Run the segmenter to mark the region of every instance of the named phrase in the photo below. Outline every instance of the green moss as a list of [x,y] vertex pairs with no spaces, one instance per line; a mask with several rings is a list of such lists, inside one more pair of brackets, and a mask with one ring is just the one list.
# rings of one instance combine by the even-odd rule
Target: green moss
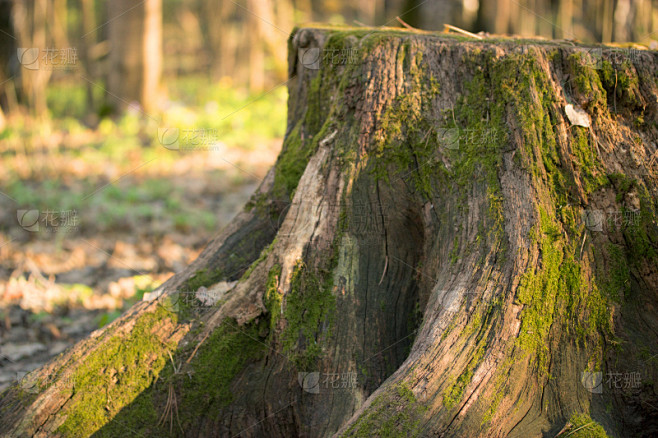
[[268,310],[270,317],[270,332],[274,333],[281,315],[283,296],[278,287],[279,283],[279,279],[282,269],[280,265],[275,265],[270,270],[268,274],[268,278],[264,295],[264,305]]
[[[587,265],[581,261],[582,222],[577,208],[579,193],[576,186],[581,185],[586,194],[597,190],[608,182],[600,162],[589,139],[588,131],[577,127],[572,128],[571,154],[565,155],[558,146],[556,128],[561,107],[550,84],[550,80],[532,55],[512,55],[482,69],[490,74],[492,82],[500,93],[492,92],[489,98],[511,109],[522,136],[521,146],[515,153],[518,157],[517,163],[528,171],[533,181],[533,186],[540,188],[539,223],[533,228],[531,239],[539,248],[541,257],[539,266],[531,268],[523,277],[517,293],[517,300],[524,305],[521,330],[517,342],[522,351],[529,352],[540,376],[546,376],[550,359],[548,350],[549,334],[553,329],[576,334],[579,338],[594,337],[610,329],[610,301],[587,276]],[[588,105],[590,112],[605,111],[605,93],[594,70],[585,65],[578,53],[566,60],[571,71],[575,90]],[[578,172],[570,173],[564,163],[571,163]],[[480,100],[485,101],[486,94]]]
[[361,437],[366,438],[375,437],[390,438],[403,436],[408,437],[420,436],[420,424],[427,407],[421,404],[416,398],[413,392],[405,382],[400,382],[375,398],[366,415],[361,416],[346,432],[345,436]]
[[456,264],[459,258],[459,233],[456,233],[454,238],[453,241],[453,245],[452,249],[450,253],[450,260],[452,265]]
[[374,161],[371,170],[376,179],[390,180],[391,171],[405,179],[410,178],[416,187],[427,199],[432,193],[432,184],[441,178],[441,166],[435,158],[439,147],[436,121],[427,117],[435,98],[440,94],[440,85],[434,77],[428,75],[424,67],[422,52],[418,51],[406,40],[398,52],[397,64],[402,64],[410,79],[407,85],[409,89],[406,93],[396,97],[386,109],[379,121],[380,132],[374,137],[376,138],[372,157]]
[[461,400],[467,385],[471,382],[474,371],[481,361],[486,349],[486,345],[482,345],[478,349],[468,363],[466,368],[448,387],[443,394],[443,405],[449,410],[455,407]]
[[621,173],[614,173],[607,176],[612,184],[616,191],[616,202],[620,203],[624,200],[626,195],[633,190],[633,189],[637,184],[637,180],[627,177]]
[[[588,177],[583,184],[591,192],[605,182],[605,178],[599,166],[597,157],[590,144],[586,132],[577,127],[573,128],[575,139],[571,142],[573,157],[569,155],[564,156],[557,143],[557,135],[555,127],[558,123],[557,112],[561,106],[557,99],[554,89],[550,86],[551,80],[541,68],[535,58],[523,56],[517,62],[524,67],[519,70],[518,78],[507,87],[507,103],[513,110],[523,137],[522,146],[515,155],[519,157],[517,162],[530,173],[535,186],[548,188],[556,216],[569,232],[575,233],[580,223],[578,213],[572,206],[578,193],[576,179],[584,174]],[[586,82],[593,72],[583,66],[576,55],[576,62],[572,59],[572,67],[583,74],[590,74],[582,80]],[[573,173],[565,171],[565,164],[577,160],[572,166],[578,170],[583,163],[588,167],[584,172]],[[558,58],[560,52],[555,52],[554,57]]]
[[632,64],[626,60],[617,68],[606,60],[602,62],[602,67],[598,72],[600,80],[608,95],[608,104],[613,105],[613,109],[618,103],[621,106],[627,106],[633,109],[639,107],[639,80]]
[[202,268],[204,269],[199,270],[182,285],[182,290],[188,292],[192,292],[196,291],[202,287],[208,287],[220,281],[224,278],[223,270],[216,270],[209,272],[207,268]]
[[567,61],[567,70],[569,74],[576,93],[580,96],[584,106],[590,114],[608,114],[607,103],[607,94],[602,84],[598,73],[591,65],[590,61],[585,59],[587,55],[582,52],[576,52],[568,56]]
[[457,325],[458,321],[457,314],[455,314],[452,318],[450,322],[442,334],[441,339],[442,341],[448,337],[450,335]]
[[241,327],[234,320],[226,320],[217,328],[213,332],[199,350],[191,363],[193,371],[191,377],[181,374],[183,399],[181,405],[192,408],[186,414],[193,419],[196,412],[210,412],[214,406],[227,406],[233,399],[233,393],[231,385],[236,375],[243,370],[247,363],[255,361],[264,356],[268,348],[262,336],[263,326],[267,327],[267,320],[254,321]]
[[639,212],[632,212],[622,208],[622,214],[625,219],[622,229],[627,248],[627,255],[629,260],[634,267],[638,267],[644,263],[655,263],[658,259],[658,226],[656,223],[656,214],[658,210],[658,201],[651,197],[646,187],[638,188],[640,203],[640,207]]
[[254,210],[258,213],[263,214],[267,209],[267,205],[268,197],[267,193],[254,193],[249,200],[245,205],[245,211],[250,212]]
[[[345,90],[361,80],[357,73],[368,50],[364,46],[355,47],[360,38],[371,44],[378,38],[374,33],[381,37],[391,38],[384,32],[374,32],[370,30],[330,30],[323,49],[324,56],[322,60],[323,67],[315,72],[308,85],[304,108],[304,112],[300,117],[299,121],[286,136],[282,150],[275,165],[274,194],[281,199],[291,198],[307,165],[310,158],[316,151],[321,140],[325,139],[335,127],[335,121],[340,119],[342,123],[342,131],[358,128],[353,112],[347,112]],[[334,61],[331,54],[351,53],[355,59]],[[334,147],[344,159],[349,155],[354,155],[353,150],[342,150],[339,144]],[[344,123],[347,117],[349,123]]]
[[584,275],[583,268],[576,258],[577,245],[570,243],[563,238],[559,228],[542,208],[540,211],[540,224],[536,231],[541,253],[541,264],[537,267],[532,267],[523,275],[517,294],[517,301],[525,306],[521,317],[522,325],[517,342],[524,351],[532,353],[533,361],[537,367],[539,376],[547,375],[549,362],[548,335],[554,323],[558,323],[567,333],[574,332],[581,337],[594,336],[600,332],[609,332],[610,328],[609,300],[599,290],[596,284],[589,284]]
[[[482,327],[493,327],[495,324],[495,320],[502,308],[502,300],[500,297],[493,300],[486,305],[479,303],[473,311],[470,319],[459,335],[459,340],[462,344],[461,348],[467,349],[472,348],[469,359],[461,374],[451,379],[447,387],[443,392],[443,405],[449,410],[455,407],[462,399],[466,388],[471,381],[475,370],[480,364],[487,349],[486,332]],[[475,340],[471,339],[475,334]]]
[[493,394],[491,398],[484,402],[488,407],[481,420],[481,426],[482,426],[491,421],[498,410],[499,406],[506,394],[505,393],[506,383],[509,372],[513,363],[513,359],[509,357],[498,367],[493,385]]
[[574,414],[569,420],[569,427],[556,437],[583,438],[608,438],[607,434],[601,425],[591,419],[589,415],[583,413],[581,414]]
[[[507,143],[505,115],[506,100],[502,98],[507,89],[514,90],[519,84],[506,84],[517,75],[510,75],[508,70],[517,70],[517,62],[500,62],[496,60],[493,51],[467,57],[463,61],[473,66],[474,76],[469,82],[453,111],[447,112],[437,119],[433,115],[434,102],[440,91],[440,84],[428,74],[423,63],[422,52],[416,52],[412,43],[404,43],[397,53],[397,63],[402,64],[408,78],[406,93],[395,98],[380,118],[369,168],[376,179],[388,181],[393,177],[400,177],[407,181],[426,199],[431,199],[447,187],[460,191],[463,201],[474,186],[486,186],[489,203],[488,215],[481,229],[488,231],[482,234],[480,242],[482,249],[494,247],[504,257],[506,250],[502,201],[498,172],[502,162],[502,151]],[[455,263],[458,250],[454,244],[450,259]],[[486,72],[492,68],[497,72],[493,77]],[[449,170],[445,167],[446,157],[452,165]]]
[[459,335],[466,338],[470,337],[474,333],[478,332],[482,325],[482,316],[481,312],[476,311],[464,329]]
[[630,285],[631,279],[630,272],[626,256],[623,248],[609,242],[607,251],[610,258],[610,268],[607,274],[603,274],[606,290],[612,299],[618,302],[623,298],[628,297],[630,290]]
[[276,243],[277,239],[275,238],[261,253],[258,259],[254,261],[240,279],[241,282],[247,280],[251,275],[256,267],[266,259],[271,252],[273,248]]
[[[86,357],[73,376],[74,388],[73,398],[63,408],[65,421],[56,431],[66,437],[84,437],[99,429],[108,422],[123,408],[134,400],[137,396],[151,385],[165,365],[168,359],[167,352],[173,351],[176,346],[173,342],[162,342],[153,331],[161,324],[176,324],[176,316],[159,306],[155,312],[143,315],[136,322],[134,327],[128,335],[110,335],[100,348]],[[144,416],[144,421],[155,418],[156,414],[151,405],[141,405],[139,414]]]
[[[194,426],[198,420],[199,413],[214,412],[231,403],[234,399],[236,392],[233,386],[237,376],[250,364],[262,359],[267,352],[270,320],[263,318],[239,326],[235,320],[225,319],[199,347],[189,364],[186,363],[199,343],[188,344],[173,355],[173,361],[167,356],[167,363],[160,373],[159,378],[94,436],[112,438],[118,436],[135,435],[152,436],[171,436],[170,428],[172,424],[176,436],[178,430],[185,430]],[[177,408],[165,417],[166,405],[175,402]]]
[[296,264],[291,279],[291,291],[285,296],[284,315],[286,325],[281,335],[284,351],[288,353],[298,368],[304,370],[313,368],[322,353],[322,339],[326,336],[333,320],[335,308],[335,298],[332,292],[333,285],[330,271],[321,276],[309,269],[300,259]]
[[575,126],[571,128],[573,139],[571,143],[572,149],[575,159],[577,165],[576,170],[580,171],[584,185],[585,191],[588,194],[606,185],[608,181],[605,175],[602,171],[601,163],[598,159],[595,151],[589,143],[589,131],[585,128]]
[[300,121],[286,137],[282,150],[275,164],[275,174],[273,191],[276,196],[282,198],[287,197],[291,199],[294,192],[313,151],[306,145],[302,139],[301,129],[302,125]]

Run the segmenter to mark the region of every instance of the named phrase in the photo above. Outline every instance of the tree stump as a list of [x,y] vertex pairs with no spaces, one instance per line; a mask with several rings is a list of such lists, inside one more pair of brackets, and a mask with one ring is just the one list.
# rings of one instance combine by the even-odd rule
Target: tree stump
[[409,30],[315,26],[295,30],[289,40],[288,126],[280,157],[242,212],[211,242],[196,261],[118,319],[8,389],[0,397],[0,429],[5,437],[158,436],[212,437],[427,436],[457,437],[548,436],[655,436],[658,432],[657,360],[658,348],[658,228],[657,223],[658,53],[562,42],[495,38],[481,39]]

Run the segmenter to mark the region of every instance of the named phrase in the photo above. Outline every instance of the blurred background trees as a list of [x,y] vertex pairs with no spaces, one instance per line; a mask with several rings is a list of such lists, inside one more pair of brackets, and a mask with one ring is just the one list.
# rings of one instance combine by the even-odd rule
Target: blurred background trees
[[[398,26],[396,15],[414,27],[431,30],[442,30],[445,22],[469,31],[580,40],[586,42],[635,41],[648,44],[658,37],[658,1],[651,0],[366,0],[355,2],[339,0],[147,0],[140,2],[129,0],[0,0],[0,106],[5,114],[20,107],[42,116],[47,110],[45,89],[49,81],[65,81],[82,74],[85,79],[74,79],[86,88],[86,101],[89,112],[103,115],[126,107],[133,103],[150,112],[158,108],[163,99],[161,78],[169,79],[192,74],[205,75],[213,81],[230,80],[232,85],[262,92],[286,79],[286,40],[295,23],[318,21],[355,25]],[[40,57],[48,50],[74,49],[77,58],[74,76],[66,69],[21,69],[13,55],[19,48],[38,48]],[[101,99],[95,100],[94,86],[102,87]],[[27,58],[37,54],[26,52]]]

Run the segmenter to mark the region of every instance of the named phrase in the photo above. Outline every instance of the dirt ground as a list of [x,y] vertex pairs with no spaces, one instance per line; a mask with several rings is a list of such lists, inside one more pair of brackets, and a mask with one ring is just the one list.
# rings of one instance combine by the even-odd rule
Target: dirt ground
[[[157,160],[137,172],[119,174],[118,178],[100,178],[95,182],[98,192],[118,189],[117,205],[113,206],[110,198],[96,204],[89,202],[76,215],[76,220],[48,220],[50,213],[40,210],[39,231],[29,230],[17,218],[16,203],[6,195],[0,197],[0,391],[100,327],[112,321],[141,297],[194,260],[211,237],[230,221],[248,199],[277,156],[281,143],[278,139],[250,150],[225,148],[179,155],[176,160],[158,167]],[[128,190],[150,184],[157,186],[163,179],[171,181],[181,205],[162,206],[174,197],[165,192],[130,203],[126,215],[111,210],[125,207],[125,195]],[[57,190],[84,196],[79,179],[62,169],[64,184]],[[106,220],[110,213],[114,213],[113,220]],[[171,215],[180,209],[181,216]],[[143,210],[145,214],[133,214]]]

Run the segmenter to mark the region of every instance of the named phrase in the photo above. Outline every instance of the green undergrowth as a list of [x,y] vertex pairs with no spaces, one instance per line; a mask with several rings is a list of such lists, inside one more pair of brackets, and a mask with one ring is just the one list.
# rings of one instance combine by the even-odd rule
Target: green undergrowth
[[428,408],[418,401],[408,384],[404,382],[400,382],[386,390],[374,399],[366,414],[361,416],[347,431],[344,435],[361,438],[380,437],[384,438],[403,437],[415,437],[421,435],[421,421]]
[[125,406],[129,404],[155,381],[168,360],[168,353],[176,348],[175,343],[161,340],[153,331],[161,324],[176,324],[176,315],[167,311],[161,306],[154,312],[145,314],[139,318],[128,335],[119,335],[105,334],[109,339],[101,340],[102,347],[90,354],[83,362],[72,377],[74,385],[72,399],[63,407],[65,421],[56,431],[64,437],[84,437],[97,430],[110,421]]
[[284,352],[288,354],[300,370],[312,369],[322,354],[322,340],[329,336],[329,331],[335,317],[336,299],[332,294],[333,280],[330,270],[322,273],[316,273],[300,260],[296,263],[291,280],[291,290],[285,297],[283,315],[286,321],[281,337]]

